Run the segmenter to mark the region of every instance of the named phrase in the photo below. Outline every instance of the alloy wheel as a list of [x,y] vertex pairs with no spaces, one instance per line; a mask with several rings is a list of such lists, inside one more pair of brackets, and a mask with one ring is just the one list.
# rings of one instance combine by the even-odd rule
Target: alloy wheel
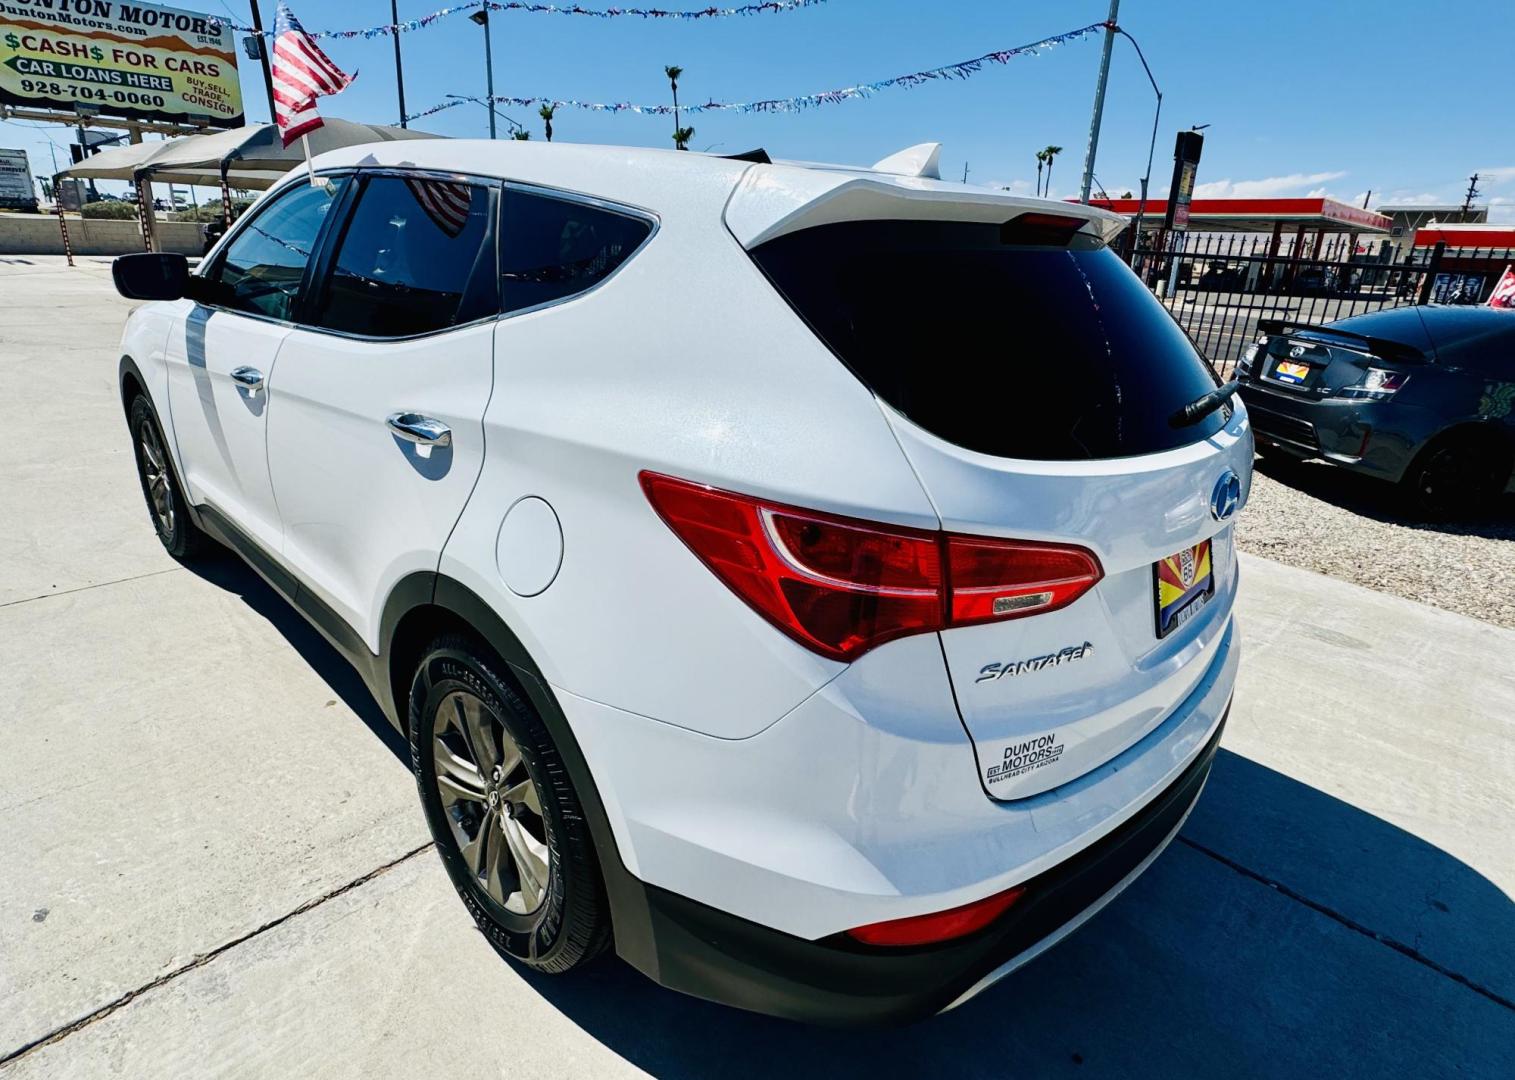
[[1479,494],[1488,489],[1492,469],[1472,453],[1454,445],[1437,450],[1423,466],[1417,479],[1418,495],[1423,507],[1437,513],[1447,513],[1472,506]]
[[138,446],[143,475],[155,521],[161,534],[166,537],[172,536],[175,524],[173,500],[172,480],[165,453],[153,424],[144,419],[139,428]]
[[478,887],[512,914],[529,915],[541,907],[550,879],[550,854],[539,793],[525,766],[519,747],[496,715],[480,697],[465,690],[453,690],[440,701],[432,719],[433,773],[442,806],[462,858]]

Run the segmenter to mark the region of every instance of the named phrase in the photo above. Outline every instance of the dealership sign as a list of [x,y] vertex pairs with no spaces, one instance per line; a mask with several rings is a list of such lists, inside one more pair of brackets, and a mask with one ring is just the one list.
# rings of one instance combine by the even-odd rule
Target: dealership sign
[[0,104],[162,122],[181,122],[233,128],[244,123],[233,31],[229,22],[203,14],[153,5],[102,0],[0,0]]

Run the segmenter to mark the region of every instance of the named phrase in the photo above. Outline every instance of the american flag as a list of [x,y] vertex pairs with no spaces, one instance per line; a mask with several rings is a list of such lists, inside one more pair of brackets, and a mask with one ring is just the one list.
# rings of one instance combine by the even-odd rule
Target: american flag
[[453,182],[406,178],[406,183],[415,199],[432,221],[450,238],[456,238],[468,224],[473,192],[471,185]]
[[317,96],[335,94],[350,84],[356,76],[348,76],[332,62],[306,32],[285,3],[281,2],[277,6],[272,59],[272,75],[276,122],[286,148],[298,138],[323,125],[315,104]]

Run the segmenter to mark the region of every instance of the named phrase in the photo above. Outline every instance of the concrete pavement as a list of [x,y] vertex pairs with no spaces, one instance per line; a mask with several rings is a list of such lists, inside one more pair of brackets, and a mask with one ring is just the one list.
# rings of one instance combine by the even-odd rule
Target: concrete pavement
[[0,432],[0,890],[0,1076],[409,1076],[451,1072],[518,1077],[652,1075],[1250,1076],[1509,1075],[1515,1054],[1515,686],[1515,633],[1266,561],[1247,558],[1240,611],[1245,655],[1236,705],[1210,785],[1180,839],[1132,889],[1072,939],[956,1013],[898,1032],[819,1032],[692,1001],[659,989],[613,960],[571,979],[540,979],[502,962],[472,927],[430,848],[400,744],[350,671],[278,598],[229,556],[186,571],[161,554],[142,506],[114,384],[116,339],[127,307],[109,291],[108,263],[0,260],[0,396],[29,422]]

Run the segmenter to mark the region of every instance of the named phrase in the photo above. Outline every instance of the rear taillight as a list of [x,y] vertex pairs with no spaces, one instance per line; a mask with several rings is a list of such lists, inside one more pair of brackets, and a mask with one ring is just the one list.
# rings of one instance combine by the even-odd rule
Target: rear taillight
[[1343,388],[1337,393],[1340,397],[1382,400],[1391,397],[1409,381],[1408,372],[1372,367],[1368,367],[1362,379],[1357,384]]
[[960,625],[1027,616],[1066,606],[1098,582],[1102,572],[1094,555],[1080,547],[962,536],[881,524],[783,505],[645,471],[639,477],[650,503],[677,536],[736,594],[785,633],[820,654],[846,662],[893,638]]
[[1090,589],[1103,574],[1094,554],[1082,548],[1042,543],[949,535],[945,539],[948,561],[949,624],[956,625],[984,622],[1036,614],[1064,607]]
[[941,912],[865,925],[847,931],[847,935],[864,944],[883,946],[914,946],[934,944],[966,936],[988,926],[1019,901],[1026,891],[1023,886],[1017,887],[960,907]]

